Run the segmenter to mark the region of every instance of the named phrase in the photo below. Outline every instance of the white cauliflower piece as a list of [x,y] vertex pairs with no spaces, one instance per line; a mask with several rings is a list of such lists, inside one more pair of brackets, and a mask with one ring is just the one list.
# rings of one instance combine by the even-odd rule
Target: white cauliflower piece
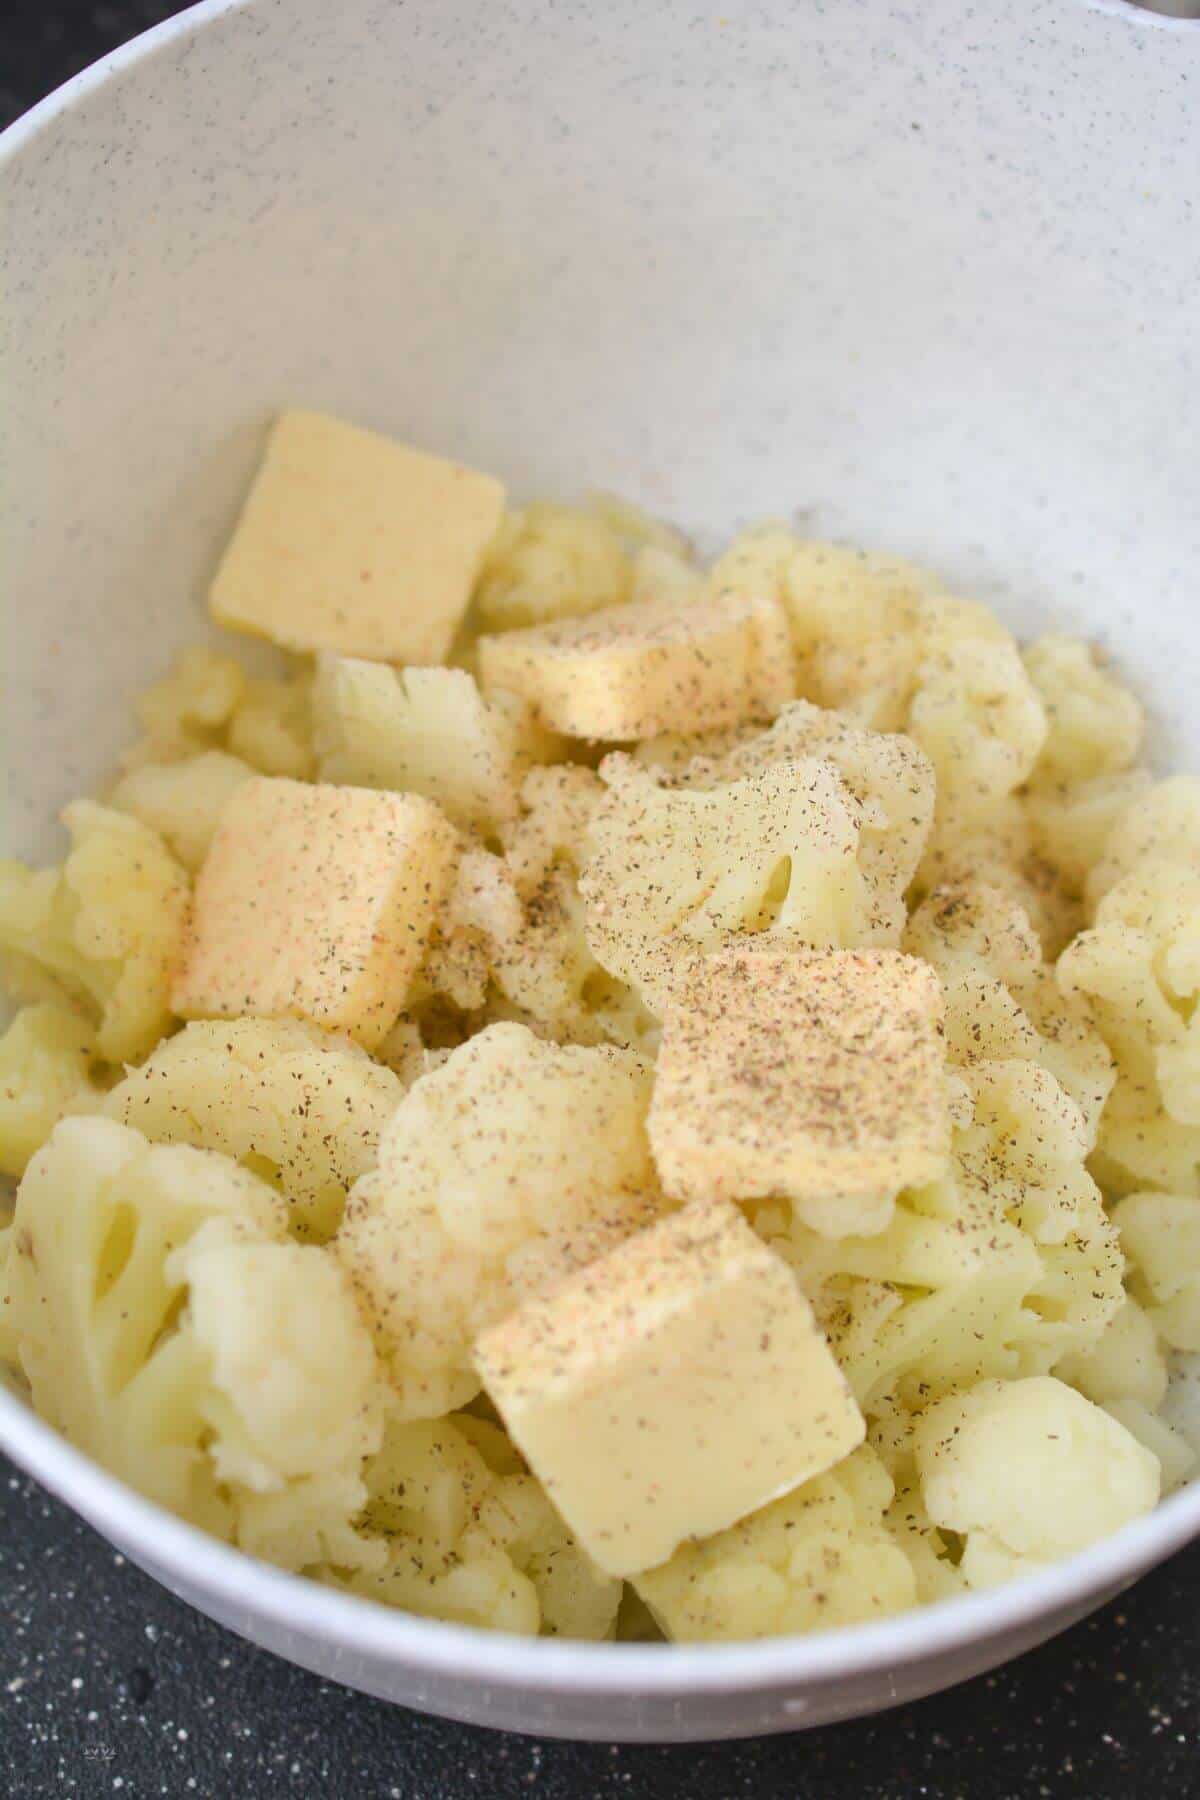
[[1027,647],[1023,654],[1024,666],[1041,698],[1047,721],[1047,734],[1036,767],[1037,777],[1062,782],[1081,782],[1116,774],[1128,768],[1140,750],[1144,721],[1143,709],[1134,695],[1108,673],[1089,643],[1059,635],[1046,635]]
[[84,800],[67,807],[62,815],[73,844],[61,868],[34,871],[14,862],[0,862],[0,946],[19,987],[30,989],[38,999],[63,988],[97,1019],[96,1052],[104,1061],[139,1061],[170,1028],[169,987],[182,942],[188,902],[188,879],[156,833],[129,816]]
[[882,1517],[894,1494],[891,1479],[872,1449],[864,1445],[840,1465],[711,1538],[681,1547],[664,1565],[636,1576],[634,1586],[667,1636],[677,1642],[729,1642],[832,1628],[867,1621],[905,1610],[916,1603],[916,1583],[910,1560],[885,1528]]
[[1200,987],[1200,867],[1161,858],[1148,860],[1136,872],[1120,879],[1099,901],[1093,927],[1079,935],[1060,958],[1056,977],[1065,995],[1085,995],[1117,1063],[1118,1079],[1101,1124],[1099,1143],[1104,1181],[1119,1193],[1146,1185],[1200,1194],[1200,1110],[1193,1078],[1200,1063],[1200,1027],[1194,1014]]
[[1047,1373],[1063,1357],[1094,1345],[1122,1303],[1124,1262],[1116,1234],[1083,1163],[1084,1130],[1080,1113],[1047,1072],[1021,1060],[978,1064],[964,1074],[970,1097],[954,1131],[951,1173],[941,1180],[899,1199],[891,1224],[875,1235],[832,1239],[819,1236],[796,1218],[767,1225],[769,1240],[796,1270],[861,1407],[873,1414],[893,1395],[908,1409],[977,1380]]
[[644,1129],[652,1071],[633,1051],[546,1045],[520,1024],[496,1024],[477,1034],[411,1087],[379,1142],[378,1167],[358,1180],[334,1245],[356,1284],[408,1416],[430,1416],[467,1401],[479,1390],[470,1350],[479,1331],[656,1216],[663,1206]]
[[937,888],[912,914],[903,941],[906,951],[932,964],[942,980],[946,1003],[946,1035],[950,1060],[966,1067],[983,1060],[1020,1058],[1042,1063],[1060,1083],[1083,1112],[1089,1150],[1094,1145],[1104,1106],[1116,1078],[1112,1058],[1083,995],[1061,991],[1024,910],[1006,894],[981,880]]
[[800,692],[823,707],[838,709],[857,725],[884,732],[900,729],[905,721],[918,667],[923,599],[936,585],[927,574],[895,559],[820,542],[799,541],[784,527],[770,525],[749,531],[735,541],[713,567],[709,583],[716,592],[777,594],[787,613],[798,661]]
[[402,670],[356,659],[327,657],[320,659],[314,701],[320,777],[323,781],[419,793],[438,803],[450,819],[463,829],[486,831],[517,817],[521,782],[529,766],[552,750],[552,743],[534,727],[526,705],[500,693],[485,701],[470,674],[460,669],[410,667]]
[[1046,738],[1046,719],[1040,697],[1026,673],[1015,643],[1004,635],[966,634],[955,623],[930,632],[907,722],[907,731],[927,754],[936,769],[940,802],[981,809],[1018,786],[1031,774]]
[[209,1451],[220,1480],[271,1493],[293,1478],[334,1476],[356,1466],[379,1445],[382,1427],[381,1392],[371,1338],[358,1314],[346,1272],[327,1251],[288,1242],[246,1243],[222,1221],[210,1221],[167,1259],[167,1283],[187,1289],[185,1325],[207,1359],[211,1386],[203,1410],[214,1435]]
[[916,1425],[915,1450],[925,1504],[932,1519],[940,1526],[966,1536],[962,1571],[971,1587],[986,1587],[1069,1555],[1106,1536],[1155,1506],[1160,1492],[1160,1463],[1116,1419],[1052,1376],[1009,1382],[982,1382],[968,1393],[947,1397],[924,1412]]
[[19,1369],[19,1339],[12,1319],[8,1278],[13,1236],[12,1227],[11,1223],[0,1227],[0,1368]]
[[435,1420],[388,1421],[382,1448],[366,1465],[367,1505],[361,1522],[367,1541],[383,1547],[381,1567],[350,1576],[345,1585],[369,1598],[422,1615],[511,1632],[601,1639],[612,1636],[623,1585],[600,1574],[577,1546],[500,1431],[464,1414]]
[[240,662],[197,644],[182,652],[167,675],[142,692],[134,704],[134,712],[146,736],[122,759],[127,769],[146,762],[167,763],[219,745],[235,708],[245,695],[248,677]]
[[281,678],[248,678],[228,723],[226,742],[230,752],[266,776],[299,780],[312,779],[316,767],[312,737],[312,674],[303,666],[292,675]]
[[141,763],[122,776],[108,797],[109,806],[132,815],[161,835],[175,857],[189,872],[196,873],[205,857],[226,804],[233,792],[256,773],[249,764],[219,749],[209,749],[171,763]]
[[1116,820],[1103,845],[1103,853],[1087,874],[1086,890],[1089,903],[1095,909],[1104,896],[1124,878],[1142,871],[1148,863],[1177,862],[1195,871],[1200,869],[1200,777],[1180,774],[1152,785],[1148,790],[1137,788]]
[[541,624],[622,603],[630,597],[633,575],[631,562],[619,531],[602,514],[582,508],[539,502],[505,516],[485,558],[473,600],[476,613],[485,630],[498,631]]
[[859,812],[830,762],[813,759],[776,763],[742,780],[702,790],[665,788],[650,772],[627,757],[614,754],[601,764],[609,795],[593,814],[589,826],[593,853],[579,887],[585,903],[588,944],[608,973],[638,988],[652,1011],[696,957],[730,941],[736,934],[772,929],[817,947],[849,946],[861,941],[870,909],[858,860]]
[[1200,1196],[1145,1191],[1126,1195],[1113,1210],[1113,1220],[1132,1268],[1131,1289],[1145,1307],[1154,1328],[1171,1348],[1188,1352],[1200,1351]]
[[653,740],[638,752],[637,760],[664,772],[665,785],[705,789],[749,776],[777,763],[815,757],[829,760],[860,809],[859,864],[871,896],[872,942],[896,942],[906,916],[904,897],[920,862],[934,815],[934,773],[925,755],[907,738],[860,729],[837,714],[800,700],[785,707],[766,733],[745,732]]
[[224,1219],[249,1240],[283,1236],[286,1205],[264,1182],[224,1158],[188,1148],[150,1147],[140,1135],[107,1118],[64,1120],[30,1163],[18,1193],[8,1274],[10,1316],[37,1409],[75,1444],[153,1499],[228,1536],[228,1507],[202,1445],[208,1426],[203,1411],[209,1385],[200,1348],[189,1334],[171,1328],[186,1289],[177,1275],[168,1274],[169,1255],[210,1218]]
[[69,1112],[90,1109],[102,1092],[92,1077],[96,1062],[96,1031],[80,1013],[52,1001],[21,1009],[0,1040],[0,1172],[19,1179],[30,1158],[50,1134],[55,1124]]
[[344,1274],[328,1252],[284,1242],[287,1202],[255,1176],[222,1156],[184,1146],[151,1146],[137,1133],[106,1118],[62,1122],[31,1163],[18,1194],[8,1275],[11,1323],[36,1407],[72,1441],[149,1497],[215,1533],[296,1567],[334,1555],[347,1564],[379,1560],[372,1546],[362,1547],[351,1524],[366,1499],[360,1466],[380,1442],[381,1404],[373,1351]]
[[229,1155],[280,1186],[288,1198],[291,1228],[298,1236],[325,1239],[336,1229],[349,1187],[373,1165],[380,1134],[403,1097],[404,1083],[350,1040],[298,1021],[243,1020],[190,1023],[113,1089],[104,1106],[107,1113],[157,1143],[181,1143]]
[[1055,1366],[1053,1373],[1097,1404],[1108,1406],[1114,1402],[1132,1400],[1152,1411],[1159,1409],[1167,1392],[1168,1371],[1152,1315],[1129,1295],[1108,1322],[1099,1338],[1086,1350],[1063,1357]]

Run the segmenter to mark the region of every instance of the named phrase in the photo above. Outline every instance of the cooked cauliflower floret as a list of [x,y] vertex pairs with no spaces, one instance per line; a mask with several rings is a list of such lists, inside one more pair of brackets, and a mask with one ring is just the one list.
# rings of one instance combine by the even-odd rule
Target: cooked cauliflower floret
[[329,1252],[293,1243],[249,1243],[230,1232],[226,1220],[209,1221],[167,1259],[167,1282],[187,1290],[186,1328],[208,1360],[212,1389],[203,1410],[214,1435],[209,1451],[219,1479],[270,1493],[292,1478],[330,1476],[352,1468],[379,1444],[381,1392],[370,1335],[358,1314],[346,1274]]
[[63,989],[97,1020],[96,1052],[107,1063],[135,1062],[145,1056],[172,1026],[168,989],[182,944],[188,901],[188,878],[155,832],[129,816],[86,800],[67,806],[62,817],[73,842],[62,866],[35,872],[15,862],[0,862],[0,951],[17,986],[39,999]]
[[1035,771],[1039,779],[1078,782],[1116,774],[1131,765],[1140,748],[1144,721],[1143,711],[1136,697],[1106,671],[1090,644],[1063,636],[1048,634],[1029,646],[1024,653],[1024,665],[1040,696],[1046,716],[1047,733]]
[[862,941],[869,909],[858,858],[858,810],[830,762],[812,759],[776,763],[741,780],[702,790],[668,788],[627,756],[613,755],[601,767],[610,792],[591,817],[589,831],[593,852],[579,887],[586,906],[588,943],[602,966],[614,976],[637,987],[653,1011],[698,955],[729,942],[736,934],[772,928],[813,946],[843,946]]
[[419,793],[438,803],[453,823],[466,829],[490,831],[518,814],[520,785],[528,766],[553,746],[533,725],[525,705],[502,693],[485,702],[470,674],[460,669],[410,667],[402,670],[361,660],[329,657],[321,660],[314,699],[320,777],[322,781]]
[[1113,1219],[1132,1270],[1131,1287],[1145,1306],[1154,1328],[1170,1347],[1187,1352],[1200,1351],[1200,1196],[1145,1191],[1124,1197],[1113,1210]]
[[380,1133],[403,1097],[404,1083],[388,1068],[378,1065],[357,1044],[298,1021],[243,1020],[191,1023],[118,1084],[105,1103],[107,1113],[157,1143],[184,1143],[226,1154],[279,1184],[289,1200],[291,1229],[301,1237],[327,1238],[336,1230],[349,1187],[373,1165]]
[[[1099,1338],[1087,1350],[1066,1356],[1055,1367],[1053,1373],[1098,1404],[1106,1406],[1115,1401],[1133,1400],[1150,1409],[1158,1409],[1167,1392],[1168,1371],[1152,1315],[1129,1295],[1108,1322]],[[1197,1276],[1200,1281],[1200,1262],[1197,1263]]]
[[1103,853],[1087,874],[1086,894],[1093,909],[1121,879],[1139,872],[1149,863],[1176,862],[1194,870],[1200,869],[1200,777],[1179,775],[1134,791],[1103,844]]
[[[343,1273],[328,1252],[284,1242],[287,1202],[256,1177],[223,1156],[182,1146],[150,1146],[140,1134],[105,1118],[66,1120],[33,1159],[19,1190],[8,1273],[11,1323],[37,1408],[77,1444],[135,1487],[189,1519],[264,1554],[296,1553],[295,1566],[332,1556],[351,1564],[361,1557],[351,1522],[366,1498],[359,1477],[363,1459],[380,1442],[380,1398],[373,1351]],[[251,1522],[243,1529],[243,1508],[257,1496],[271,1496],[274,1538]]]
[[129,770],[116,784],[107,803],[119,811],[129,813],[160,834],[180,863],[193,874],[204,860],[223,811],[232,793],[255,773],[249,764],[223,750],[211,749],[172,763],[144,762]]
[[917,1603],[916,1583],[910,1561],[882,1523],[894,1489],[886,1471],[870,1447],[862,1447],[837,1467],[711,1538],[681,1548],[664,1565],[636,1577],[635,1586],[667,1636],[677,1642],[728,1642],[849,1625],[903,1611]]
[[419,1614],[518,1633],[602,1639],[613,1635],[622,1585],[600,1573],[578,1547],[498,1429],[464,1414],[434,1420],[388,1421],[381,1450],[366,1465],[368,1499],[361,1526],[368,1543],[383,1547],[382,1566],[351,1576],[347,1584],[357,1593]]
[[1079,995],[1061,992],[1023,909],[1003,892],[980,880],[938,888],[913,912],[903,940],[906,951],[929,962],[940,976],[945,991],[947,1044],[951,1060],[962,1065],[1009,1057],[1041,1062],[1060,1082],[1083,1112],[1090,1150],[1094,1144],[1101,1114],[1115,1077],[1112,1058],[1094,1022],[1087,1001]]
[[652,740],[638,755],[639,762],[664,771],[668,786],[710,788],[754,774],[777,763],[815,757],[829,759],[860,810],[859,864],[871,895],[872,941],[895,942],[905,919],[904,896],[920,862],[934,812],[934,773],[925,755],[906,738],[856,728],[839,715],[802,701],[785,706],[769,730]]
[[644,1129],[651,1071],[639,1055],[612,1048],[565,1048],[541,1042],[522,1025],[496,1024],[479,1033],[411,1087],[378,1144],[378,1166],[355,1184],[334,1247],[355,1279],[408,1416],[429,1416],[469,1401],[479,1388],[469,1354],[476,1334],[505,1311],[652,1219],[663,1206]]
[[0,1040],[0,1172],[18,1178],[60,1118],[75,1110],[88,1110],[98,1102],[101,1091],[92,1077],[96,1062],[96,1029],[79,1012],[51,1001],[21,1009]]
[[475,609],[481,625],[488,631],[505,631],[587,613],[629,600],[634,572],[619,531],[595,511],[543,502],[506,515],[488,550],[475,592]]
[[1011,1382],[982,1382],[968,1393],[945,1398],[923,1413],[916,1426],[915,1448],[924,1499],[931,1518],[940,1526],[966,1536],[961,1568],[970,1587],[987,1587],[1078,1551],[1151,1509],[1160,1495],[1160,1463],[1117,1420],[1059,1380],[1046,1376]]

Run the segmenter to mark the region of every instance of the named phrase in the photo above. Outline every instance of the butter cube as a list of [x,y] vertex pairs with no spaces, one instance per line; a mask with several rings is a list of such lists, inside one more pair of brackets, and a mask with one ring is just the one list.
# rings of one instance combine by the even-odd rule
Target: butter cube
[[943,1172],[950,1148],[949,1090],[945,1076],[941,988],[934,970],[918,959],[885,949],[816,951],[761,938],[729,947],[708,958],[682,990],[668,999],[649,1121],[651,1143],[665,1191],[678,1200],[787,1196],[812,1228],[834,1236],[883,1228],[899,1190],[927,1182]]
[[466,608],[485,553],[503,515],[504,489],[490,477],[320,414],[291,410],[281,415],[272,431],[263,461],[212,586],[209,603],[216,622],[300,652],[326,651],[397,663],[437,663],[444,660]]
[[669,730],[703,732],[771,717],[795,694],[795,672],[790,635],[784,613],[775,598],[734,594],[701,596],[670,592],[545,625],[482,638],[478,647],[484,688],[512,691],[529,701],[542,725],[571,737],[619,741],[653,737]]
[[846,1457],[864,1437],[863,1418],[792,1274],[731,1205],[701,1204],[665,1218],[603,1256],[549,1294],[528,1302],[476,1340],[476,1367],[508,1430],[580,1544],[605,1572],[624,1578],[664,1562],[684,1540],[717,1532]]
[[455,834],[436,806],[423,797],[257,777],[233,791],[196,882],[190,930],[170,1003],[183,1018],[296,1017],[351,1034],[370,1049],[391,1029],[404,1004],[450,882],[457,846]]

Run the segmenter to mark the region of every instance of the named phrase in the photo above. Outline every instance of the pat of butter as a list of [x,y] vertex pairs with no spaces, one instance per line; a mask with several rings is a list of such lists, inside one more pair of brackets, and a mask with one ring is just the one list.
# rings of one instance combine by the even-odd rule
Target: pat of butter
[[445,659],[465,611],[488,544],[503,517],[504,489],[495,479],[321,414],[291,410],[281,415],[272,431],[261,466],[212,586],[209,603],[215,620],[226,627],[264,637],[295,652],[327,651],[396,663],[438,663]]
[[790,1270],[753,1232],[734,1206],[703,1203],[666,1218],[603,1256],[550,1294],[528,1302],[477,1339],[476,1368],[510,1433],[585,1551],[610,1575],[629,1576],[664,1562],[685,1539],[709,1536],[840,1461],[864,1439],[864,1420]]
[[543,725],[572,737],[619,741],[651,737],[667,731],[709,731],[771,716],[794,695],[795,669],[789,629],[780,605],[772,598],[727,594],[696,598],[672,593],[613,607],[546,625],[482,638],[478,647],[484,689],[504,689],[526,698]]
[[932,1180],[944,1170],[950,1145],[949,1093],[941,1028],[943,998],[935,971],[919,960],[888,949],[818,951],[759,938],[713,954],[667,1003],[648,1126],[664,1191],[677,1200],[786,1195],[814,1228],[832,1234],[881,1229],[897,1192]]
[[351,1034],[369,1048],[381,1042],[401,1011],[448,888],[457,851],[456,835],[437,807],[421,797],[259,777],[234,790],[196,882],[190,930],[170,1002],[180,1017],[293,1016]]

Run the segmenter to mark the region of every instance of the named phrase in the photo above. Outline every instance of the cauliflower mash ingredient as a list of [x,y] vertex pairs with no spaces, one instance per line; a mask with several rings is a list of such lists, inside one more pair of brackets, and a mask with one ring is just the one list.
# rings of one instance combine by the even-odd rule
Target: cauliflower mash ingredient
[[466,608],[487,547],[501,521],[504,493],[498,481],[315,412],[285,411],[273,427],[259,472],[211,588],[210,605],[217,623],[267,638],[295,652],[326,650],[396,662],[437,663],[445,658]]
[[506,689],[528,700],[542,724],[571,738],[625,741],[651,737],[669,730],[705,731],[769,717],[793,694],[791,654],[785,621],[776,603],[768,598],[681,595],[673,591],[552,624],[483,637],[478,645],[484,690]]
[[666,1561],[686,1537],[707,1537],[841,1460],[863,1439],[864,1421],[790,1271],[757,1237],[733,1206],[702,1202],[653,1225],[598,1259],[549,1294],[532,1300],[481,1334],[474,1348],[480,1375],[507,1428],[578,1540],[602,1569],[626,1577]]
[[453,832],[439,810],[421,796],[377,793],[362,789],[260,778],[238,789],[229,802],[197,882],[187,942],[171,993],[175,1011],[185,1018],[296,1017],[351,1034],[368,1046],[377,1044],[392,1027],[403,1006],[449,883],[456,844]]
[[886,1226],[899,1190],[934,1181],[948,1165],[951,1117],[941,1034],[942,993],[928,966],[890,950],[814,952],[776,942],[770,932],[710,956],[667,1005],[649,1121],[650,1138],[664,1188],[675,1199],[736,1198],[769,1194],[787,1196],[804,1221],[833,1236],[869,1234]]
[[479,1388],[470,1353],[477,1334],[526,1296],[543,1291],[590,1257],[651,1221],[663,1206],[645,1129],[652,1071],[637,1053],[606,1047],[561,1047],[543,1042],[521,1024],[489,1025],[411,1087],[380,1139],[377,1167],[362,1177],[351,1193],[335,1249],[356,1282],[403,1409],[410,1417],[434,1414],[469,1401]]

